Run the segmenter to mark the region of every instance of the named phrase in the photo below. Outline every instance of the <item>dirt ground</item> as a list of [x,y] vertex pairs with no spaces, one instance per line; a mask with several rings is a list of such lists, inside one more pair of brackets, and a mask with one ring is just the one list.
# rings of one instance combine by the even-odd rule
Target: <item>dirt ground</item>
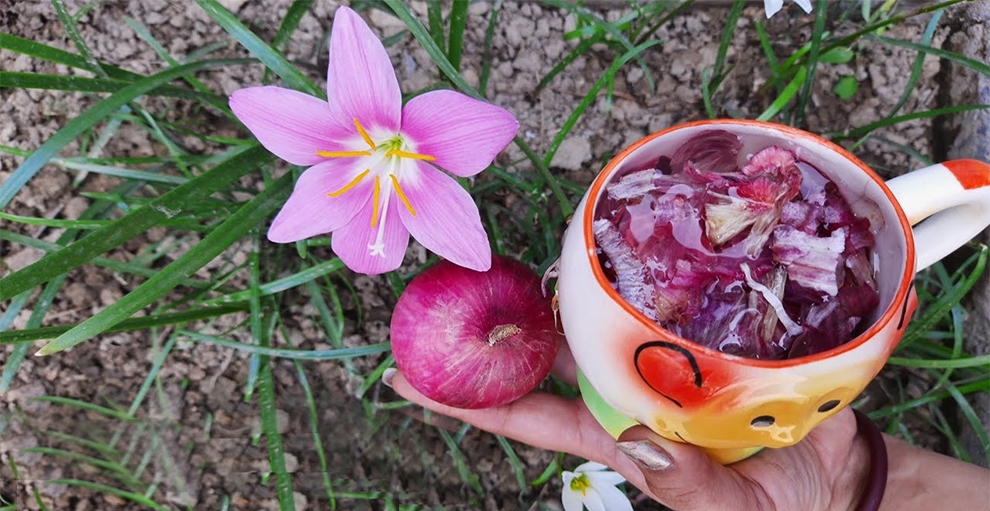
[[[24,450],[40,446],[69,448],[43,431],[56,431],[107,441],[117,436],[120,451],[146,452],[159,442],[168,454],[151,460],[145,478],[167,473],[154,497],[175,506],[220,510],[224,496],[230,495],[230,510],[276,509],[274,478],[267,480],[268,454],[263,441],[258,443],[257,402],[242,399],[250,358],[211,344],[180,341],[161,369],[162,386],[151,389],[140,423],[129,424],[31,398],[50,394],[126,409],[150,369],[155,350],[169,332],[149,333],[104,335],[67,353],[45,358],[28,357],[8,393],[0,399],[14,418],[0,438],[0,491],[26,509],[40,509],[33,492],[52,510],[144,509],[118,497],[44,481],[71,478],[113,483],[84,465]],[[338,362],[304,363],[319,409],[319,426],[335,491],[357,493],[387,491],[398,501],[457,509],[559,509],[559,481],[523,495],[494,436],[469,430],[459,444],[467,467],[479,477],[483,493],[465,484],[443,439],[414,409],[365,408],[357,397],[361,379],[385,358],[369,356],[346,367]],[[652,93],[642,70],[631,63],[617,76],[614,101],[607,112],[603,97],[582,118],[555,158],[553,167],[577,183],[589,183],[607,157],[650,132],[705,116],[701,93],[701,69],[713,65],[727,8],[701,5],[680,16],[656,34],[666,42],[644,54],[657,83]],[[489,99],[518,116],[521,136],[542,152],[592,84],[610,64],[614,53],[604,46],[594,48],[537,95],[535,85],[575,44],[562,36],[575,27],[575,18],[557,9],[526,2],[504,2],[493,43],[494,54]],[[176,57],[228,37],[191,1],[115,0],[100,3],[79,21],[79,30],[98,59],[140,73],[153,73],[165,65],[124,21],[127,16],[140,21]],[[811,131],[827,132],[876,121],[896,103],[906,83],[915,52],[871,43],[848,64],[820,66],[809,121]],[[280,421],[299,509],[327,509],[305,401],[292,362],[274,363]],[[83,94],[0,88],[0,144],[32,151],[95,101]],[[761,5],[747,7],[727,57],[734,70],[714,99],[730,115],[754,119],[774,98],[759,92],[769,73],[752,23],[764,17]],[[89,203],[81,192],[110,190],[117,180],[92,174],[76,189],[73,172],[48,164],[6,209],[15,215],[76,219]],[[133,289],[141,281],[90,266],[71,272],[44,325],[80,322]],[[348,347],[388,340],[388,319],[395,297],[383,278],[352,277],[366,317],[357,325],[354,299],[345,296]],[[75,52],[48,2],[0,0],[2,31]],[[304,18],[288,49],[289,60],[308,63],[307,74],[322,83],[326,62],[323,38],[338,2],[320,0]],[[437,80],[436,66],[410,36],[389,48],[404,93],[416,91]],[[306,299],[290,292],[286,298],[287,336],[276,341],[304,349],[330,348]],[[766,24],[778,56],[787,55],[810,38],[812,17],[789,7]],[[265,40],[272,38],[290,1],[230,0],[223,2]],[[883,131],[883,137],[939,159],[947,141],[926,120],[917,120]],[[478,83],[489,4],[480,1],[470,7],[462,68],[469,83]],[[940,107],[940,93],[951,76],[940,62],[930,57],[903,113]],[[176,101],[145,99],[142,104],[173,119],[193,116],[221,137],[248,136],[225,120]],[[168,153],[144,131],[125,125],[101,152],[107,156],[146,156]],[[921,166],[891,146],[870,140],[860,152],[860,157],[887,178]],[[202,73],[204,83],[223,95],[262,82],[262,66],[246,66]],[[86,73],[6,51],[0,53],[0,66],[7,71],[82,75]],[[109,255],[127,261],[166,236],[191,247],[196,236],[155,229]],[[41,258],[41,251],[2,241],[3,276]],[[513,443],[530,482],[550,463],[555,455]],[[363,16],[385,38],[405,29],[392,15],[371,9]],[[856,75],[861,87],[852,100],[840,101],[830,91],[842,75]],[[913,41],[919,40],[928,18],[895,26],[886,35]],[[3,228],[53,242],[62,231],[7,223]],[[341,509],[384,509],[383,499],[341,499]],[[386,403],[398,399],[389,389],[377,384],[367,393],[368,402]],[[22,159],[0,155],[0,180],[6,179]],[[192,153],[218,149],[189,136],[180,142]],[[232,316],[214,324],[211,330],[222,333],[243,318]],[[933,42],[939,46],[957,27],[942,23]],[[514,145],[498,161],[509,164],[524,157]],[[216,56],[248,56],[234,44]],[[31,310],[20,313],[13,329],[24,328]],[[600,11],[610,20],[623,15],[622,8]],[[413,2],[414,9],[425,19],[425,2]],[[9,466],[12,457],[20,472],[16,482]],[[1,364],[13,346],[0,347]],[[62,154],[79,154],[75,141]],[[440,421],[456,435],[459,424]],[[564,468],[573,468],[580,461],[567,457]],[[69,3],[71,12],[84,5],[82,0]],[[660,509],[643,501],[636,509]],[[873,394],[884,395],[881,383]]]

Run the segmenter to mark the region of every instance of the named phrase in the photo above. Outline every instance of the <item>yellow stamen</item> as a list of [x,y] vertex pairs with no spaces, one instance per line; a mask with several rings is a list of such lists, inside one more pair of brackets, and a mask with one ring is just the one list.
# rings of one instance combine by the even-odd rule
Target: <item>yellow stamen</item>
[[412,215],[416,217],[416,213],[405,195],[402,190],[397,179],[394,175],[390,174],[390,177],[393,183],[398,196],[402,201]]
[[335,192],[328,193],[327,195],[330,197],[336,197],[342,195],[360,182],[370,171],[370,169],[367,169],[356,177],[350,182],[341,189]]
[[375,180],[373,192],[373,216],[371,222],[371,227],[374,228],[377,222],[379,201],[380,189],[380,183],[379,176],[375,175]]
[[351,151],[339,152],[317,151],[316,154],[323,157],[327,157],[331,158],[336,157],[344,157],[367,156],[371,156],[372,153],[367,151]]
[[365,141],[370,147],[372,151],[376,151],[377,149],[376,145],[364,129],[357,118],[354,118],[354,123],[358,131]]
[[403,158],[415,159],[422,160],[431,161],[435,161],[436,159],[434,156],[414,153],[397,150],[393,149],[394,150],[390,150],[386,153],[386,157],[391,156],[397,156]]
[[587,497],[587,489],[591,487],[591,483],[585,474],[580,474],[571,480],[570,486],[571,490],[577,491],[581,491],[583,496]]

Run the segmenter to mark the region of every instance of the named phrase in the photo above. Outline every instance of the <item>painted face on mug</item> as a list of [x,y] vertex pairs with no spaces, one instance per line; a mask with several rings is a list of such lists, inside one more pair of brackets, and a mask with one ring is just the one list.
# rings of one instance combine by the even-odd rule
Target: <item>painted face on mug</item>
[[[814,426],[851,403],[879,371],[898,342],[918,302],[912,286],[915,271],[933,263],[990,225],[990,165],[968,159],[935,165],[884,183],[876,174],[843,149],[810,133],[758,121],[703,121],[675,127],[642,139],[615,157],[600,174],[579,205],[564,237],[558,277],[560,316],[570,349],[583,375],[582,393],[591,410],[610,433],[617,435],[631,420],[646,425],[665,437],[706,447],[720,462],[740,460],[762,447],[783,447],[800,441]],[[596,208],[609,182],[628,171],[652,167],[660,155],[667,155],[697,133],[713,129],[730,131],[744,140],[744,153],[753,153],[771,145],[785,148],[818,169],[845,190],[855,213],[857,199],[879,206],[879,218],[871,219],[878,265],[876,273],[879,303],[875,313],[863,319],[868,327],[851,341],[821,353],[782,360],[747,359],[700,346],[665,330],[619,296],[600,268],[592,227]],[[913,230],[911,225],[933,215],[925,224]]]
[[690,350],[661,341],[643,343],[636,351],[635,362],[636,370],[653,391],[668,402],[664,412],[653,416],[651,428],[665,436],[696,444],[731,432],[732,442],[725,442],[725,447],[741,444],[780,447],[798,442],[817,424],[851,402],[860,390],[847,386],[834,387],[834,383],[782,377],[747,380],[744,373],[730,370],[708,372],[708,378],[701,370],[697,358]]

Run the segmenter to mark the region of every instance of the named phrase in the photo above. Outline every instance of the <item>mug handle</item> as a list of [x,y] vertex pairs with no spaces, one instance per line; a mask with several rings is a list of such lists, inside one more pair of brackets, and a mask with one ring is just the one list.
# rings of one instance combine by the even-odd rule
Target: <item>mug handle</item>
[[915,225],[928,218],[923,224],[913,229],[916,254],[916,272],[924,269],[938,261],[973,238],[990,225],[990,164],[975,160],[961,159],[937,164],[902,175],[886,182],[911,224]]

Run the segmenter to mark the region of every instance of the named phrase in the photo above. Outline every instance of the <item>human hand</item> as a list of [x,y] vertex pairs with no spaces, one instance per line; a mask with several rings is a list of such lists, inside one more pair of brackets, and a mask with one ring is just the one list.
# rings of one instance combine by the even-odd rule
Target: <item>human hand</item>
[[[570,399],[542,392],[534,392],[502,407],[474,410],[457,409],[434,402],[413,389],[400,373],[390,371],[383,379],[401,396],[436,412],[461,420],[481,429],[547,450],[561,451],[604,464],[624,476],[629,482],[654,499],[678,511],[713,510],[791,511],[852,510],[863,490],[870,461],[865,441],[858,437],[855,417],[850,409],[844,409],[818,426],[801,443],[782,449],[766,449],[750,458],[726,467],[713,461],[698,447],[665,439],[642,425],[628,429],[616,440],[601,427],[580,399]],[[576,366],[567,347],[563,346],[554,367],[554,375],[576,386]]]

